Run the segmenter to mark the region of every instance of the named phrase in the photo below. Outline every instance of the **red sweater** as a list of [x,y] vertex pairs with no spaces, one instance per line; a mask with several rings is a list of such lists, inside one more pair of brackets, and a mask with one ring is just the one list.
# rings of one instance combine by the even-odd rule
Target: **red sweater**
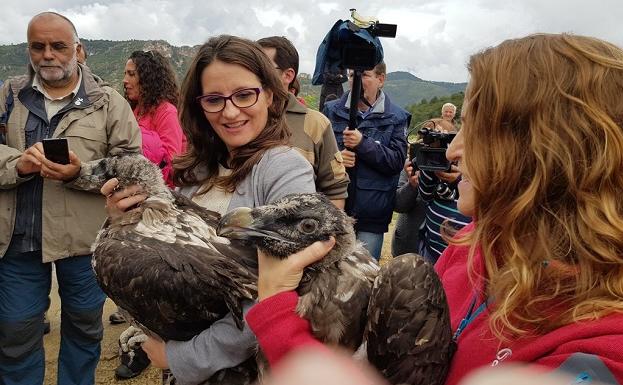
[[[495,366],[503,362],[521,362],[532,363],[556,369],[574,353],[586,353],[570,368],[578,372],[570,372],[574,376],[579,376],[586,372],[593,378],[607,382],[608,378],[600,377],[601,372],[593,366],[596,360],[604,363],[619,384],[623,384],[623,314],[611,315],[596,321],[584,322],[566,326],[542,336],[516,341],[509,344],[500,344],[490,333],[487,322],[488,312],[485,308],[464,330],[458,340],[458,349],[453,359],[452,366],[445,385],[455,385],[469,373],[480,367]],[[284,292],[269,298],[255,305],[248,313],[246,317],[247,322],[257,337],[260,345],[272,366],[279,362],[284,355],[300,347],[308,347],[313,346],[322,348],[322,344],[312,336],[308,321],[300,318],[295,312],[298,298],[295,292]],[[448,297],[453,330],[455,330],[471,305],[474,291],[467,275],[467,259],[468,247],[449,246],[437,263],[436,269],[441,278]],[[484,274],[484,269],[479,255],[476,255],[477,272]],[[471,223],[463,229],[467,232],[474,227]],[[475,308],[483,299],[479,298]]]
[[[453,385],[457,383],[470,372],[480,367],[495,366],[503,362],[517,361],[537,364],[556,369],[574,353],[585,353],[595,357],[583,356],[579,365],[573,365],[573,369],[578,368],[578,372],[570,374],[574,376],[580,375],[583,371],[591,372],[585,364],[589,365],[591,360],[601,360],[619,383],[623,384],[623,314],[614,314],[595,321],[589,321],[568,325],[544,335],[505,343],[501,343],[493,337],[488,326],[489,311],[485,309],[464,329],[458,340],[458,349],[454,356],[446,385]],[[455,331],[463,318],[467,314],[474,297],[474,288],[467,275],[467,264],[468,246],[449,246],[436,264],[435,268],[441,279],[446,292],[451,315],[452,327]],[[485,275],[482,255],[478,254],[475,257],[475,271],[481,275]],[[463,230],[468,231],[474,228],[472,223]],[[475,308],[484,300],[481,296],[477,301]],[[603,377],[596,376],[603,381]],[[595,379],[596,375],[590,374]]]
[[276,365],[285,355],[298,348],[305,347],[313,347],[321,349],[327,349],[322,343],[314,338],[308,321],[298,316],[295,312],[298,301],[298,294],[292,290],[272,296],[260,302],[251,308],[245,317],[247,323],[256,336],[262,350],[272,367]]

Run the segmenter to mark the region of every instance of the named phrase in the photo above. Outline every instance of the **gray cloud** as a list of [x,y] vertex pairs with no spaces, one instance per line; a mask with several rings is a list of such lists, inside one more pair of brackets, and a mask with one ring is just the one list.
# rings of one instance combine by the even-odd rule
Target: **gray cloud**
[[[509,38],[514,38],[537,32],[569,32],[599,37],[623,47],[623,39],[619,26],[623,3],[619,0],[598,0],[591,2],[580,0],[526,0],[522,1],[490,0],[467,1],[461,0],[388,0],[384,1],[359,1],[356,5],[361,14],[377,16],[382,22],[399,24],[397,39],[382,39],[389,71],[406,70],[426,80],[466,81],[468,76],[465,66],[470,54]],[[58,0],[46,2],[45,6],[35,0],[4,0],[2,8],[4,20],[0,24],[0,44],[25,42],[26,24],[34,14],[50,9],[65,14],[75,23],[81,37],[92,39],[126,40],[131,39],[162,39],[176,45],[193,45],[202,43],[210,36],[224,33],[242,36],[253,39],[271,35],[284,35],[292,40],[300,52],[302,72],[313,72],[316,51],[324,36],[336,20],[349,18],[348,8],[353,4],[343,0],[311,2],[307,0],[284,0],[264,2],[254,2],[234,0],[225,3],[221,1],[121,0],[98,2],[82,0]]]

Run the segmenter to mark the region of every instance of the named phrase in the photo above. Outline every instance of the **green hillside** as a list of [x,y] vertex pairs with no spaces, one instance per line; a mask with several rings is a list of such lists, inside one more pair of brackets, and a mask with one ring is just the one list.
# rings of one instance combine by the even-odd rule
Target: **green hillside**
[[[132,52],[136,50],[149,50],[156,49],[170,57],[180,83],[183,78],[198,46],[191,47],[187,46],[177,47],[161,40],[152,40],[148,41],[138,40],[121,41],[101,40],[86,40],[84,42],[88,54],[87,63],[93,72],[114,86],[118,91],[122,91],[122,82],[125,63]],[[463,92],[467,83],[458,83],[438,82],[422,80],[408,72],[400,71],[388,74],[384,88],[393,102],[403,107],[419,103],[422,99],[429,100],[435,97],[447,97],[458,92]],[[0,79],[5,79],[10,76],[26,73],[28,60],[27,56],[26,43],[11,45],[0,45]],[[299,78],[301,85],[300,96],[304,98],[310,108],[317,109],[321,86],[311,86],[311,75],[302,73]]]
[[393,102],[400,106],[405,107],[418,103],[424,99],[429,100],[436,97],[448,96],[457,92],[465,91],[466,83],[435,82],[423,80],[407,72],[398,71],[388,74],[384,89],[390,97]]

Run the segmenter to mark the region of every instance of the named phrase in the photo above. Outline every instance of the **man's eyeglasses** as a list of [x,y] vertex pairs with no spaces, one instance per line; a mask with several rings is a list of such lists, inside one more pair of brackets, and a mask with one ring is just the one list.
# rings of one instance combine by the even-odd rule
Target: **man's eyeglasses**
[[227,100],[230,100],[233,105],[238,108],[247,108],[256,104],[259,98],[259,95],[262,90],[261,88],[244,88],[228,96],[225,96],[217,94],[208,94],[197,97],[196,99],[204,111],[208,113],[214,113],[221,112],[225,107]]
[[[63,42],[54,42],[49,45],[52,52],[60,53],[64,53],[69,49],[71,45],[69,45]],[[29,44],[28,48],[31,52],[38,53],[45,51],[47,44],[38,42],[34,42]],[[74,42],[73,45],[79,44],[78,42]]]

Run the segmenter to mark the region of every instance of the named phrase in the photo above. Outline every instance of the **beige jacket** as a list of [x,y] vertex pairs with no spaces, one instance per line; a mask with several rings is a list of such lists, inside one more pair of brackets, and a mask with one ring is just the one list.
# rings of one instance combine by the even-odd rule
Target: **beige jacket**
[[[110,87],[100,84],[87,67],[81,65],[84,90],[88,100],[75,101],[76,106],[80,103],[90,103],[85,109],[71,109],[63,116],[54,132],[53,137],[67,137],[70,149],[84,162],[94,160],[126,152],[141,153],[141,136],[136,120],[128,103],[120,94]],[[74,256],[90,254],[90,248],[101,225],[106,217],[104,197],[98,194],[73,189],[70,183],[45,179],[43,187],[42,224],[42,245],[43,263]],[[18,95],[14,93],[13,97],[14,103],[6,129],[6,144],[0,144],[0,256],[4,256],[9,244],[14,230],[17,186],[28,179],[19,178],[15,166],[25,147],[25,135],[24,128],[30,112],[19,101]],[[6,82],[0,94],[0,114],[5,112],[7,95],[12,82],[15,91],[32,85],[32,78],[23,76]]]
[[309,162],[314,170],[316,189],[324,194],[331,200],[346,199],[349,179],[344,167],[341,153],[338,149],[337,143],[330,122],[322,113],[310,109],[300,104],[294,95],[289,92],[289,99],[286,111],[286,121],[292,133],[290,144],[298,150]]

